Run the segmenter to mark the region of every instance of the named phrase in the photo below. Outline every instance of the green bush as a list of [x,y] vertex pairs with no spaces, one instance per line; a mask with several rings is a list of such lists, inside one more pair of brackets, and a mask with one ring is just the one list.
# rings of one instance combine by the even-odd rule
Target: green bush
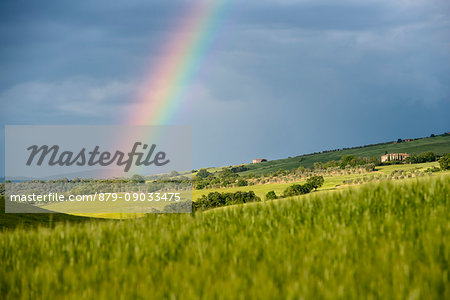
[[442,156],[439,160],[440,167],[442,170],[446,170],[450,169],[450,153],[445,154],[447,155]]
[[193,202],[193,210],[204,210],[213,208],[218,207],[251,202],[258,202],[262,200],[252,191],[245,192],[241,191],[238,191],[234,193],[226,193],[212,192],[207,195],[202,195],[202,197],[196,201]]
[[283,191],[283,197],[288,197],[293,196],[306,194],[311,192],[314,188],[310,183],[307,183],[302,185],[298,184],[294,184],[290,186]]
[[237,183],[237,186],[248,186],[248,181],[244,179],[239,179]]
[[307,179],[307,184],[308,184],[315,189],[316,189],[322,186],[324,182],[324,180],[323,176],[313,176]]
[[278,198],[278,197],[274,191],[272,191],[274,190],[270,191],[266,194],[266,197],[265,195],[266,200],[273,200]]

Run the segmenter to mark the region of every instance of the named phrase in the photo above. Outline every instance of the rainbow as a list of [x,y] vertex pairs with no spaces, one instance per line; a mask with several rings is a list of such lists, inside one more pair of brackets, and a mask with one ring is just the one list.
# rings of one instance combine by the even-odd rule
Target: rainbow
[[[129,111],[125,113],[124,123],[131,126],[162,125],[171,125],[178,111],[183,111],[183,107],[190,107],[186,100],[191,85],[195,79],[197,71],[205,60],[216,38],[219,34],[220,26],[230,7],[231,0],[197,0],[189,4],[190,8],[180,19],[172,30],[166,41],[162,43],[157,63],[152,65],[149,71],[145,75],[142,86],[138,93],[136,100]],[[165,137],[154,131],[137,130],[132,133],[133,137],[129,136],[129,132],[125,133],[118,132],[115,141],[121,148],[126,149],[130,147],[124,139],[125,134],[134,141],[150,142],[159,144]],[[117,170],[110,170],[110,177],[120,177],[124,174]],[[134,165],[129,173],[142,173]]]
[[173,35],[164,46],[161,52],[162,57],[155,66],[151,67],[151,73],[146,77],[144,90],[138,97],[137,102],[125,122],[131,125],[168,125],[172,123],[175,114],[181,107],[189,104],[183,102],[187,93],[187,89],[195,76],[196,72],[205,58],[218,32],[220,23],[227,10],[229,0],[202,0],[195,2],[193,8],[182,19],[173,31]]

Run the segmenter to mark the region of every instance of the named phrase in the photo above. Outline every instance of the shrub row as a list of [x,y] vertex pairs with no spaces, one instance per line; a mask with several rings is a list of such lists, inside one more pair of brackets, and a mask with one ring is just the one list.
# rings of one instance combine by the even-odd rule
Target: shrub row
[[246,192],[240,191],[232,193],[226,193],[212,192],[207,195],[204,195],[199,199],[193,203],[193,210],[204,210],[217,207],[232,205],[237,204],[241,204],[251,202],[258,202],[262,200],[252,191]]

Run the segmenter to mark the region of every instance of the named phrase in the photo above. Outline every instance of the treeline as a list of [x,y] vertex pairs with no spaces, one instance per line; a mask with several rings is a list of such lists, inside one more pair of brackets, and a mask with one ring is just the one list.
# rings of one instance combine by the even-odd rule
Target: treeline
[[313,176],[309,178],[308,178],[305,184],[293,184],[284,190],[281,196],[279,198],[273,190],[268,192],[266,195],[266,200],[272,200],[274,199],[288,197],[300,195],[307,194],[314,190],[321,187],[323,185],[324,181],[324,180],[323,176]]
[[234,193],[226,193],[212,192],[207,195],[203,195],[199,200],[193,202],[193,210],[197,211],[198,210],[204,210],[219,207],[238,204],[242,204],[252,202],[259,202],[261,201],[260,197],[256,196],[253,191],[246,192],[238,191]]
[[225,168],[220,171],[213,174],[206,169],[200,169],[197,173],[193,178],[193,184],[194,188],[199,190],[209,186],[215,186],[226,187],[230,185],[238,183],[240,187],[248,185],[248,181],[242,179],[238,179],[239,175],[237,173],[240,168]]
[[71,195],[86,195],[98,193],[127,192],[153,192],[166,190],[173,191],[192,190],[192,182],[189,180],[179,180],[166,178],[158,181],[143,181],[134,176],[130,179],[92,179],[78,178],[70,180],[66,178],[44,181],[40,180],[36,180],[17,182],[6,181],[0,184],[0,194],[5,195],[5,184],[8,188],[8,194],[18,194],[25,195],[33,193],[38,194],[45,194],[57,192],[66,196]]
[[433,152],[429,151],[430,152],[426,152],[419,154],[415,155],[411,155],[405,159],[405,162],[408,163],[419,163],[432,162],[436,161],[438,156]]
[[375,156],[371,157],[358,157],[354,155],[343,155],[339,161],[332,160],[324,163],[320,162],[314,162],[314,169],[318,170],[338,167],[344,169],[347,167],[358,167],[366,166],[369,171],[373,170],[375,166],[380,165],[381,163],[380,158]]

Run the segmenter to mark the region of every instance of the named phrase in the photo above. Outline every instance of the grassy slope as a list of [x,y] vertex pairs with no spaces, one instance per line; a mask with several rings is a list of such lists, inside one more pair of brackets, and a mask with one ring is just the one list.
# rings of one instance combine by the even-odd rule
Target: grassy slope
[[[30,210],[33,210],[33,213],[10,213],[6,214],[4,206],[5,204],[4,200],[4,196],[0,196],[0,230],[5,228],[9,228],[35,226],[53,226],[58,223],[65,222],[76,222],[76,223],[95,220],[96,219],[64,214],[46,213],[44,212],[45,210],[35,207],[30,206]],[[15,204],[23,206],[25,204]]]
[[249,170],[239,174],[244,175],[249,173],[262,174],[279,170],[280,169],[291,169],[298,168],[299,166],[312,167],[314,162],[325,162],[333,160],[338,160],[344,155],[355,155],[361,157],[368,157],[384,155],[386,151],[390,153],[406,152],[407,153],[416,154],[428,151],[432,151],[438,154],[450,153],[450,135],[446,136],[437,136],[433,138],[426,138],[418,140],[396,144],[389,144],[370,146],[354,149],[350,149],[318,154],[305,155],[255,164],[248,164]]
[[331,193],[315,193],[291,199],[220,209],[194,215],[153,215],[137,220],[117,222],[113,221],[57,224],[54,228],[43,227],[0,232],[1,281],[0,290],[3,297],[12,299],[43,298],[116,298],[263,299],[365,299],[369,298],[390,299],[420,298],[435,299],[450,299],[449,267],[450,235],[450,176],[384,182],[354,187]]

